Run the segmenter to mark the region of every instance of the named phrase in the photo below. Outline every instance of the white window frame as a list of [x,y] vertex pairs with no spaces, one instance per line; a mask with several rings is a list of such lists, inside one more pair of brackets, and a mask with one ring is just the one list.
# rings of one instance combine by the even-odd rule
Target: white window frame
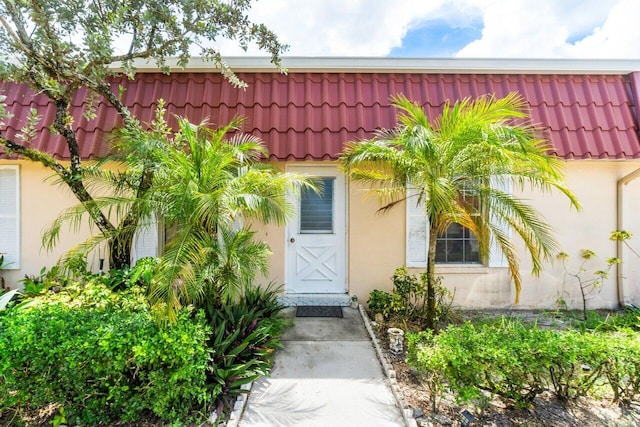
[[424,201],[418,204],[417,199],[418,190],[410,187],[407,191],[406,208],[406,235],[405,252],[406,256],[405,263],[407,267],[412,267],[421,268],[427,266],[427,259],[429,243],[428,222],[424,208]]
[[20,165],[4,165],[0,165],[0,170],[10,170],[14,171],[15,181],[15,198],[17,202],[13,213],[8,215],[4,215],[4,218],[15,219],[15,246],[12,252],[11,248],[0,247],[0,252],[8,252],[4,256],[5,263],[9,263],[5,270],[19,270],[21,267],[21,211],[20,207],[21,203],[20,184]]
[[145,257],[158,257],[160,252],[160,225],[154,213],[150,218],[143,218],[135,232],[132,244],[131,257],[131,266],[135,265],[138,260]]
[[[427,261],[429,242],[429,227],[424,208],[424,201],[417,206],[415,196],[418,190],[410,187],[407,191],[406,212],[406,222],[405,263],[407,267],[424,268],[427,266]],[[482,263],[435,263],[438,268],[460,267],[469,270],[488,267],[491,268],[503,268],[508,267],[507,261],[496,242],[492,239],[490,243],[490,250],[489,259]],[[509,180],[498,180],[496,179],[491,181],[492,185],[506,192],[511,193],[511,184]],[[501,221],[497,223],[504,229],[506,233],[510,234],[510,230],[506,223]]]

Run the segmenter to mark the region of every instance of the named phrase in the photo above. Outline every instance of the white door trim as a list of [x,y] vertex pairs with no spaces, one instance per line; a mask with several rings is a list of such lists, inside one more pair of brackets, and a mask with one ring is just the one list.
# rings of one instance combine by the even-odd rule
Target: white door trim
[[[334,198],[334,226],[333,241],[336,247],[336,277],[335,282],[323,284],[318,283],[320,288],[306,286],[299,281],[296,264],[298,255],[298,244],[302,244],[305,239],[316,239],[330,236],[326,235],[300,234],[300,219],[298,215],[299,201],[294,199],[294,204],[296,208],[296,215],[285,228],[284,238],[285,252],[285,293],[290,294],[327,293],[346,293],[348,288],[347,279],[347,263],[348,259],[347,236],[347,194],[347,181],[345,175],[338,169],[337,165],[305,165],[286,165],[286,171],[321,177],[335,177]],[[290,241],[293,237],[294,242]]]

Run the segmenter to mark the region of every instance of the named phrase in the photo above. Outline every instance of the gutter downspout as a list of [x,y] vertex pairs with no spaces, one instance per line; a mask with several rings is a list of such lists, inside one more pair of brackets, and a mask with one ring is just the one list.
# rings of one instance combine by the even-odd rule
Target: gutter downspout
[[[640,168],[617,180],[617,213],[616,230],[624,230],[624,189],[629,183],[638,178],[640,178]],[[623,264],[623,242],[618,240],[616,243],[616,256],[621,262],[616,265],[617,277],[617,288],[619,307],[623,309],[626,305],[624,289],[624,280],[622,268]]]
[[[640,177],[640,168],[617,180],[617,211],[616,230],[624,230],[624,189],[630,182]],[[640,71],[635,71],[629,74],[629,87],[630,91],[629,96],[631,104],[631,110],[635,123],[636,129],[640,129]],[[623,263],[623,242],[617,240],[616,249],[616,255],[621,262],[616,265],[618,300],[620,308],[624,308],[626,304],[624,290]]]

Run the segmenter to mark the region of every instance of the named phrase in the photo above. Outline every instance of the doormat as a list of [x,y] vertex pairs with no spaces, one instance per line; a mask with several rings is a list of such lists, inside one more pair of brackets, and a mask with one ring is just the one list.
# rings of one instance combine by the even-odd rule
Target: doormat
[[298,306],[296,312],[296,317],[325,317],[342,318],[343,316],[342,307],[338,306]]

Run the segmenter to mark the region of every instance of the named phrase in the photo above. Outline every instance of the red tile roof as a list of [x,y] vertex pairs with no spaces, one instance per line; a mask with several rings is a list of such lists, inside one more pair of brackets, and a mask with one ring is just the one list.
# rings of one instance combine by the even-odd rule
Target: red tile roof
[[[640,146],[636,110],[640,97],[640,76],[637,72],[630,75],[474,74],[360,73],[319,72],[282,74],[263,72],[238,74],[249,85],[246,90],[235,89],[216,73],[174,73],[168,76],[154,73],[139,73],[134,81],[123,79],[113,82],[114,91],[120,83],[126,90],[123,96],[124,103],[143,121],[151,121],[157,98],[166,99],[168,113],[184,116],[196,123],[207,117],[213,124],[224,124],[234,115],[247,116],[245,130],[261,137],[266,143],[273,159],[335,159],[346,141],[370,137],[375,129],[396,126],[396,112],[389,102],[390,95],[402,93],[423,105],[431,118],[438,115],[444,101],[489,94],[501,97],[512,91],[519,91],[530,103],[532,120],[542,125],[556,155],[569,159],[611,159],[640,158]],[[7,95],[8,110],[15,115],[1,131],[4,137],[13,139],[24,124],[30,108],[37,108],[43,118],[40,123],[39,136],[33,145],[65,160],[69,155],[62,138],[51,134],[48,128],[56,111],[43,95],[34,93],[24,86],[8,83],[0,83],[0,94]],[[83,158],[101,157],[109,152],[108,139],[109,131],[120,122],[114,110],[101,101],[98,106],[96,119],[88,120],[81,115],[87,91],[81,90],[74,96],[72,109]]]

